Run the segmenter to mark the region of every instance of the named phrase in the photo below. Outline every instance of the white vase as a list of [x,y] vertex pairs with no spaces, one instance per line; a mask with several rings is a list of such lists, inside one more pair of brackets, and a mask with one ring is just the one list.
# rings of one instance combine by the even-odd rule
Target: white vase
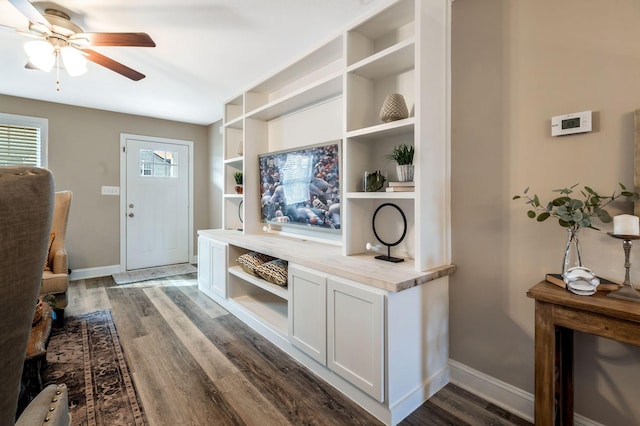
[[403,182],[408,182],[413,181],[414,177],[414,165],[397,165],[396,168],[397,173],[398,181]]

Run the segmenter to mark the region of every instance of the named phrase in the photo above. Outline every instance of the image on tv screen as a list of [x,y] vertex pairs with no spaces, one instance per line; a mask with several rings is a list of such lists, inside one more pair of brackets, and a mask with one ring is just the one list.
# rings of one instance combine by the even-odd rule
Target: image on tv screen
[[259,160],[261,187],[261,203],[262,221],[279,225],[297,225],[314,227],[318,229],[340,231],[340,189],[339,166],[339,143],[317,146],[260,155]]

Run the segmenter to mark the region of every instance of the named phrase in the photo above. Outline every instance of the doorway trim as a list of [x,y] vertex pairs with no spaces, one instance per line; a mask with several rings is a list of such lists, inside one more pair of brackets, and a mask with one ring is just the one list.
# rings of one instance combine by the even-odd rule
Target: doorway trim
[[168,143],[179,145],[183,145],[188,147],[188,165],[189,169],[188,184],[188,253],[189,263],[195,263],[194,252],[194,227],[194,211],[193,207],[194,187],[194,178],[193,141],[147,136],[133,134],[121,133],[120,136],[120,210],[119,214],[120,222],[120,272],[125,272],[127,267],[126,262],[127,256],[126,239],[127,185],[127,158],[126,151],[127,139],[137,139],[151,142]]

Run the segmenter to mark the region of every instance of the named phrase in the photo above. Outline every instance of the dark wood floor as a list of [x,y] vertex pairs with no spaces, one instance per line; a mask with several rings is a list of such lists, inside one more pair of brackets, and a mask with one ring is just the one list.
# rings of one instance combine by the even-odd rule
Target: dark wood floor
[[[111,277],[75,281],[70,284],[68,316],[103,309],[111,309],[130,369],[150,425],[376,425],[381,423],[314,375],[197,290],[195,274],[125,285],[116,285]],[[526,425],[530,424],[450,383],[400,424],[407,425]]]

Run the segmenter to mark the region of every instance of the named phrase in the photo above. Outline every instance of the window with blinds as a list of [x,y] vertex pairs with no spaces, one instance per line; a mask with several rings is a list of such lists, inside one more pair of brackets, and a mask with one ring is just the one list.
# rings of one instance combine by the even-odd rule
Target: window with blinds
[[23,165],[42,167],[46,167],[46,144],[47,120],[38,118],[5,114],[0,114],[0,166]]
[[0,166],[19,165],[41,166],[40,133],[40,129],[32,127],[24,127],[0,124]]

